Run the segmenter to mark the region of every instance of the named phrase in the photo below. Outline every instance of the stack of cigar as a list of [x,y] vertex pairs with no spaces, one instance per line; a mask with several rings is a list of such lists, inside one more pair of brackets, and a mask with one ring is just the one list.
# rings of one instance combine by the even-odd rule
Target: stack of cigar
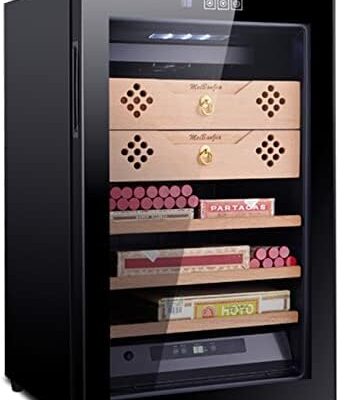
[[256,247],[251,249],[251,253],[250,268],[256,269],[257,268],[287,267],[294,266],[298,266],[297,259],[291,253],[289,247],[285,246],[275,246],[271,247]]
[[133,211],[142,210],[146,211],[153,210],[161,210],[184,209],[188,208],[195,209],[199,204],[199,198],[193,194],[193,188],[189,185],[180,186],[176,185],[170,186],[163,185],[161,186],[150,186],[146,188],[140,186],[133,188],[128,186],[121,188],[117,186],[113,187],[110,193],[110,211]]

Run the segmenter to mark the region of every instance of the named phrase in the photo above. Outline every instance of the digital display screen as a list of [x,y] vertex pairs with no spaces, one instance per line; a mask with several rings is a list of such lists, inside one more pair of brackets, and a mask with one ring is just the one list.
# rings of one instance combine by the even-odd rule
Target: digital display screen
[[195,342],[184,342],[159,346],[151,346],[151,359],[155,361],[199,357],[203,357],[230,354],[242,353],[246,352],[246,348],[244,339],[226,339],[222,340],[218,340]]
[[204,346],[200,345],[198,346],[194,346],[193,349],[193,353],[196,354],[202,354],[206,351],[205,350]]

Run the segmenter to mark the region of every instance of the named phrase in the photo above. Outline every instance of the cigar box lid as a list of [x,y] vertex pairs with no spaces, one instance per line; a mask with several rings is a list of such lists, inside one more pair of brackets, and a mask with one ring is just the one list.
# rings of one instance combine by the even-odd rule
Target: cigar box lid
[[192,289],[190,290],[183,288],[173,290],[164,288],[153,292],[143,290],[136,293],[137,296],[154,303],[158,303],[163,301],[167,301],[181,299],[186,300],[212,300],[231,299],[231,298],[264,296],[269,297],[290,297],[290,290],[273,290],[273,288],[264,287],[253,289],[255,288],[244,287],[236,290],[232,290],[224,288],[218,289]]

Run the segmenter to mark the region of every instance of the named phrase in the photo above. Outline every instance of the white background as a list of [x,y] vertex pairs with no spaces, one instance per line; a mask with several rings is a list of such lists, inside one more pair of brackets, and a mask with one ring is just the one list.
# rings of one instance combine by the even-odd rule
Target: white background
[[[337,6],[337,170],[338,188],[337,192],[338,260],[338,392],[338,400],[352,400],[353,396],[352,373],[353,365],[353,260],[353,126],[353,3],[349,0],[339,0]],[[20,400],[23,395],[13,394],[3,375],[4,366],[3,302],[4,296],[3,271],[0,275],[0,400]],[[3,212],[3,189],[4,175],[3,166],[4,162],[3,151],[3,79],[0,79],[0,129],[1,141],[0,150],[0,270],[3,270],[3,229],[4,225]],[[1,11],[0,20],[0,54],[3,54],[3,15]],[[3,62],[0,62],[0,76],[3,77]],[[319,1],[317,5],[318,13],[320,9]],[[322,85],[326,85],[323,76]],[[305,7],[304,0],[300,6]],[[325,7],[325,1],[321,6]],[[7,3],[4,0],[0,3]]]

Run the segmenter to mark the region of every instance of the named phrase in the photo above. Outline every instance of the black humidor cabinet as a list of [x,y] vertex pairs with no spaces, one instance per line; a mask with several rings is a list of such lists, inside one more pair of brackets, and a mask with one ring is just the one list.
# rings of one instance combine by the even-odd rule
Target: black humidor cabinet
[[[276,400],[312,399],[329,400],[336,399],[335,320],[335,224],[334,3],[233,0],[16,0],[5,4],[6,298],[6,374],[15,391],[25,391],[39,399],[101,400],[130,398]],[[228,206],[215,218],[207,201],[235,201],[248,207],[246,215],[234,207],[231,219],[224,214],[232,209]],[[275,201],[275,211],[265,216],[251,215],[255,204]]]

